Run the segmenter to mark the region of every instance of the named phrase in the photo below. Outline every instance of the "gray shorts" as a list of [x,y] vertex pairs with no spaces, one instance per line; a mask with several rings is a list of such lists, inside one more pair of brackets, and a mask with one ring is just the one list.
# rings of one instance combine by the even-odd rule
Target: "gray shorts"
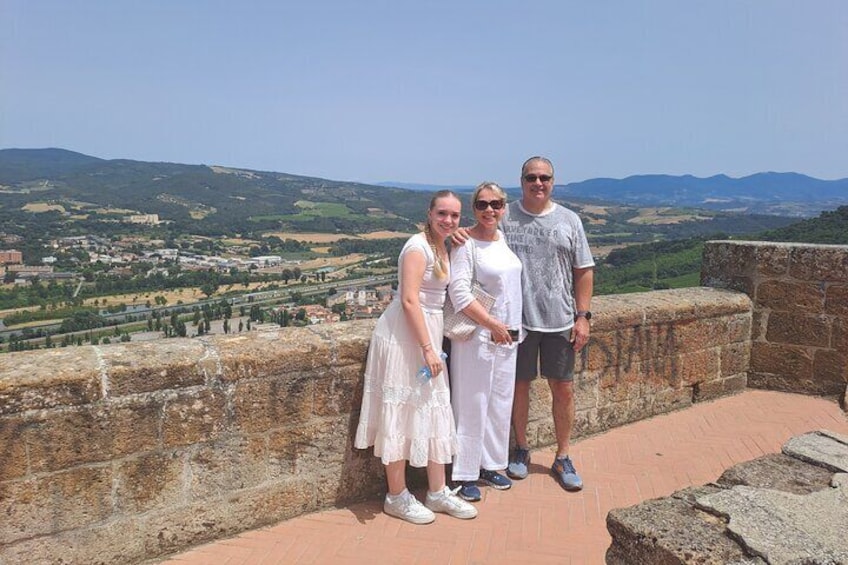
[[516,374],[516,379],[527,381],[535,379],[540,374],[544,378],[560,381],[570,382],[574,379],[575,356],[573,346],[570,341],[571,329],[560,332],[543,332],[528,330],[525,339],[519,344],[517,357]]

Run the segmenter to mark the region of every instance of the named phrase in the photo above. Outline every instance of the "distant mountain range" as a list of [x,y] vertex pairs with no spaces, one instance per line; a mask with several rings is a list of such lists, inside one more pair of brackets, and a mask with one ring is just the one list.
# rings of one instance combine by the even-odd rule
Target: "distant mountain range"
[[[678,176],[666,175],[638,175],[621,179],[599,178],[557,186],[555,192],[557,198],[584,202],[591,201],[620,204],[638,207],[655,206],[688,207],[740,213],[807,217],[848,204],[848,179],[823,180],[792,172],[784,173],[766,172],[739,178],[717,175],[702,179],[691,175]],[[388,182],[378,184],[422,191],[450,189],[462,192],[473,190],[474,186],[451,186]],[[511,197],[519,197],[519,187],[504,187]]]
[[[347,231],[360,228],[356,222],[366,221],[376,229],[409,229],[422,220],[431,191],[444,188],[467,192],[474,186],[440,186],[394,182],[375,185],[226,167],[102,159],[62,149],[0,149],[0,196],[9,206],[22,205],[29,201],[66,199],[160,214],[164,218],[205,223],[262,223],[265,217],[274,216],[273,225],[289,223],[294,230],[311,228]],[[848,179],[822,180],[800,174],[768,172],[735,179],[721,174],[704,179],[692,176],[642,175],[619,179],[600,178],[556,186],[555,197],[562,200],[621,204],[640,207],[655,206],[685,207],[744,213],[807,217],[848,204]],[[353,213],[348,219],[341,213],[330,219],[304,213],[303,202],[324,202],[342,205]],[[521,192],[516,186],[506,189],[514,198]]]

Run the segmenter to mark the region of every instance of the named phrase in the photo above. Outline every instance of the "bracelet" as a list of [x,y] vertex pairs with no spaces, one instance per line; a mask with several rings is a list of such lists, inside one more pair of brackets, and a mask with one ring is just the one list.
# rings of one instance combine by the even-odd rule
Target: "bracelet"
[[432,348],[432,344],[431,343],[421,344],[421,348],[425,350],[429,348]]

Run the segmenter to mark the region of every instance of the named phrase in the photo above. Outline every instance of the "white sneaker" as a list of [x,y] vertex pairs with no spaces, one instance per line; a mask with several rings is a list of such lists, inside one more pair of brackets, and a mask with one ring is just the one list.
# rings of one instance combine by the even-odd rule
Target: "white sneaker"
[[478,513],[477,508],[473,505],[461,499],[457,494],[459,489],[453,490],[445,486],[442,491],[435,493],[427,492],[425,506],[434,512],[442,512],[461,519],[470,519],[476,517]]
[[405,488],[404,491],[398,495],[394,496],[387,494],[384,502],[384,512],[391,516],[396,517],[414,524],[427,524],[432,522],[436,519],[434,513],[423,505],[420,501]]

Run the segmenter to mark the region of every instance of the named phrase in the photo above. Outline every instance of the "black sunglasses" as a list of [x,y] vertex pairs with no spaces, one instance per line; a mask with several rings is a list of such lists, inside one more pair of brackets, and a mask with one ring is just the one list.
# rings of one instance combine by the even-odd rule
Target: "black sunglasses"
[[547,182],[551,181],[553,177],[550,175],[544,175],[526,174],[523,178],[526,182],[530,183],[534,183],[537,179],[543,182]]
[[475,209],[479,211],[484,211],[487,207],[491,206],[492,210],[499,210],[503,208],[505,204],[504,200],[499,199],[490,201],[482,200],[475,200],[474,205]]

